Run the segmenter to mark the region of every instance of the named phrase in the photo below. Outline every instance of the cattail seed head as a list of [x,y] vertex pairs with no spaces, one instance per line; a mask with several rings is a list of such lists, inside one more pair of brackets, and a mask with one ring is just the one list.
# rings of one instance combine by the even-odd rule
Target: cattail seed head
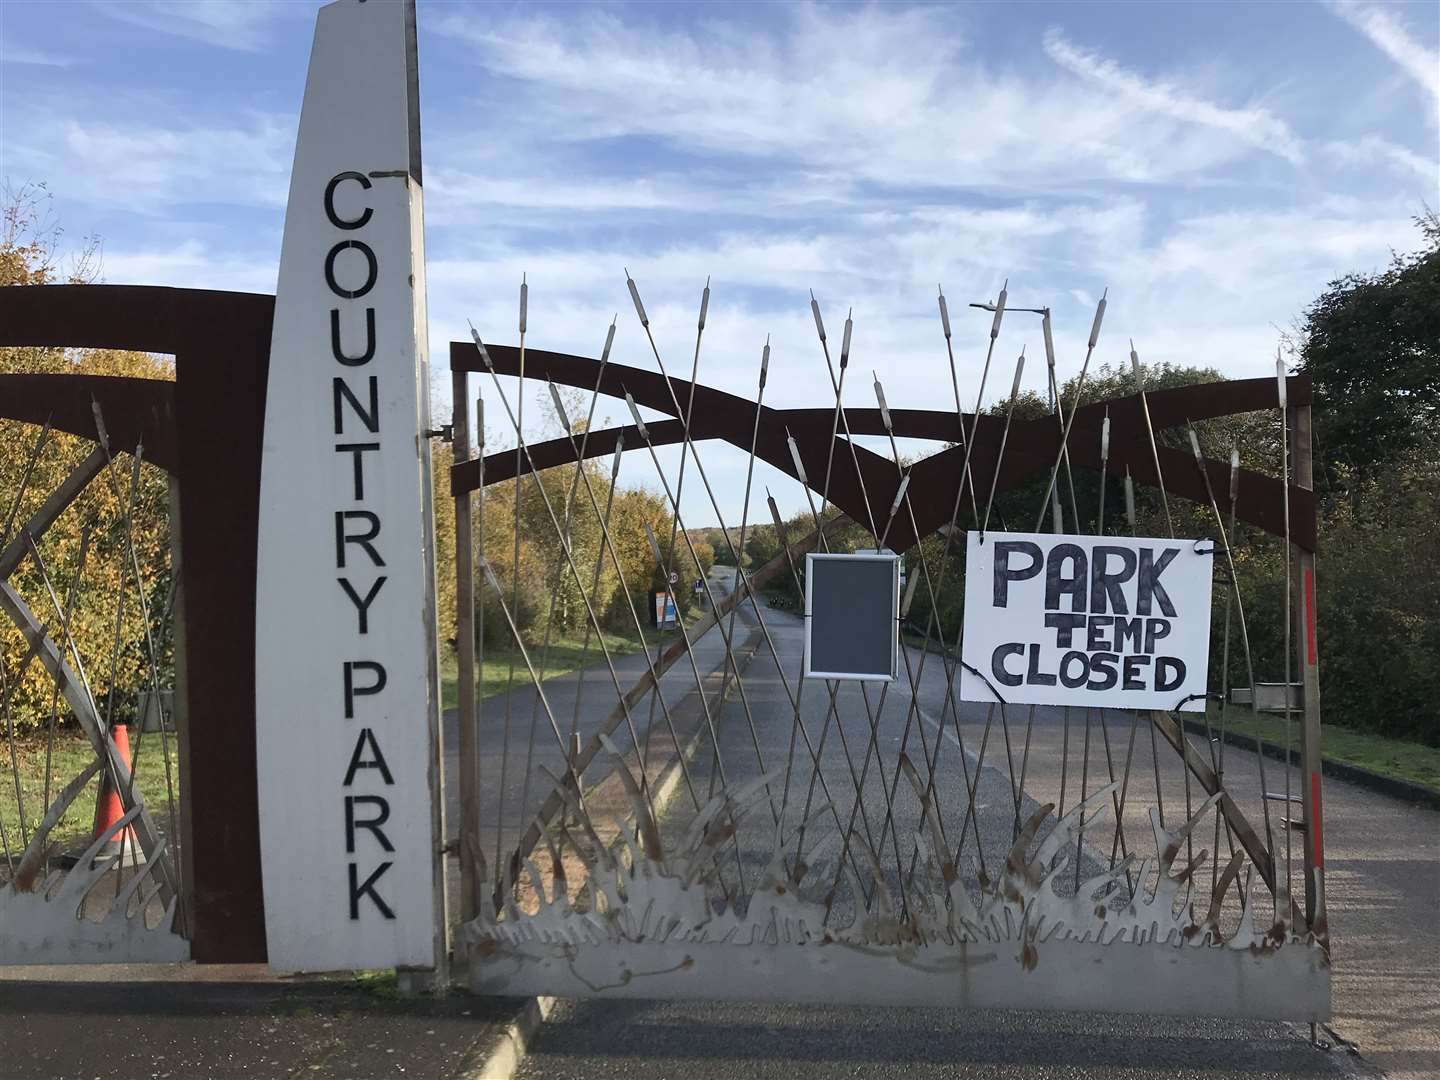
[[609,358],[615,337],[616,333],[616,322],[613,318],[608,330],[600,361],[602,365],[608,363]]
[[911,479],[909,471],[902,478],[888,514],[893,518],[898,511],[903,501]]
[[568,434],[574,430],[560,394],[553,381],[547,378],[547,384],[554,408],[558,418]]
[[638,411],[638,408],[631,394],[627,390],[624,395],[628,407],[638,431],[642,437],[648,442],[648,431]]
[[990,337],[994,339],[998,337],[1008,295],[1008,279],[998,295],[990,333]]
[[908,615],[920,578],[919,573],[912,573],[906,585],[906,588],[902,600],[900,612],[900,619],[905,619]]
[[1097,307],[1088,341],[1088,347],[1092,349],[1096,346],[1100,331],[1107,302],[1106,295],[1102,295]]
[[494,368],[493,362],[473,323],[468,323],[473,342],[481,358],[487,369],[493,373]]
[[794,465],[795,465],[797,478],[804,484],[808,484],[808,480],[802,459],[801,458],[798,446],[792,435],[787,431],[787,441]]
[[627,287],[642,327],[648,329],[649,321],[635,282],[628,274],[628,269],[626,273],[627,281]]
[[664,560],[657,540],[653,530],[648,521],[644,523],[645,533],[657,565],[664,566]]
[[810,304],[820,341],[822,342],[826,341],[826,335],[819,305],[812,292]]

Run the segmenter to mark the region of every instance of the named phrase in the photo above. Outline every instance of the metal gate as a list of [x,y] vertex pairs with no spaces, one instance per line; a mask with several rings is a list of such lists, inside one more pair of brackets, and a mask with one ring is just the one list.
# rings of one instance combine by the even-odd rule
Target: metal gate
[[254,576],[261,425],[273,298],[246,294],[113,285],[37,285],[0,290],[0,347],[127,349],[173,356],[173,378],[51,373],[0,373],[0,430],[7,443],[5,481],[0,503],[0,965],[169,961],[262,962],[266,957],[258,854],[254,718]]
[[[0,705],[8,751],[6,812],[0,819],[4,866],[0,913],[5,932],[0,962],[180,960],[190,956],[181,907],[176,737],[169,649],[178,591],[165,536],[142,535],[136,513],[167,487],[165,476],[143,466],[143,444],[118,461],[99,401],[92,401],[95,448],[56,446],[67,437],[42,424],[26,454],[20,482],[10,496],[0,540],[0,607],[8,618],[5,655],[0,663]],[[68,539],[79,544],[51,543],[46,533],[69,516]],[[84,736],[82,744],[57,723],[64,712],[74,715]],[[151,811],[141,790],[148,785],[164,792],[162,805]],[[115,814],[89,816],[98,801],[113,800]],[[25,712],[34,723],[29,739],[16,727]],[[38,708],[23,708],[36,694],[31,674],[40,674]],[[51,491],[32,482],[44,476],[61,477]]]
[[[889,410],[877,375],[874,407],[849,404],[851,322],[836,355],[816,302],[815,380],[832,394],[819,408],[778,410],[766,405],[767,343],[750,401],[697,382],[709,292],[703,294],[689,381],[669,374],[634,280],[627,280],[651,369],[612,362],[613,324],[599,360],[528,349],[522,284],[518,347],[452,342],[462,929],[472,987],[479,992],[1129,1010],[1320,1020],[1329,1014],[1328,936],[1324,904],[1308,380],[1284,377],[1185,387],[1081,404],[1105,305],[1098,309],[1072,400],[1058,400],[1048,309],[1039,308],[1054,408],[1044,417],[1017,418],[1019,368],[1007,403],[981,411],[1007,304],[996,299],[983,366],[959,371],[944,295],[939,314],[954,400],[941,410]],[[1044,495],[1025,511],[1056,532],[1134,530],[1132,480],[1155,492],[1167,523],[1183,500],[1216,544],[1216,648],[1225,674],[1203,716],[959,700],[959,636],[937,619],[938,597],[963,574],[964,529],[985,527],[997,498],[1041,478]],[[831,549],[842,533],[907,555],[900,675],[893,684],[803,679],[800,618],[766,601],[767,590],[800,579],[805,553]],[[1234,559],[1244,555],[1246,545],[1276,537],[1286,610],[1283,671],[1256,672]],[[1269,415],[1280,456],[1255,470],[1204,458],[1193,424],[1249,411]],[[1265,707],[1268,679],[1277,682],[1288,741],[1280,761],[1226,729],[1232,709]],[[746,492],[738,520],[726,520],[704,458],[742,454]],[[704,562],[683,512],[696,494],[718,525],[724,569],[689,578]],[[757,461],[793,477],[809,508],[800,523],[782,521],[774,495],[753,489]],[[525,388],[546,381],[559,437],[526,441]],[[652,573],[661,610],[695,596],[695,612],[659,641],[648,629]],[[659,492],[647,518],[616,509],[634,482]],[[626,403],[631,424],[592,430],[600,397]],[[774,557],[744,565],[758,522],[775,530]],[[1127,494],[1128,520],[1104,520],[1105,480]],[[1099,513],[1076,505],[1076,476],[1099,477]],[[946,448],[910,462],[897,439],[933,440]],[[473,373],[484,388],[490,411],[472,418]],[[979,376],[974,409],[963,408],[960,386]]]

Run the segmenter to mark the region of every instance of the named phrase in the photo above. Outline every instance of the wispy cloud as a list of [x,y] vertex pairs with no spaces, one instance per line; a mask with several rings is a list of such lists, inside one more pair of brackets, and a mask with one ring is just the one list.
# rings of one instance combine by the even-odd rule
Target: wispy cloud
[[232,203],[278,207],[284,203],[295,135],[292,118],[252,114],[249,125],[232,127],[180,123],[172,127],[134,123],[85,121],[46,110],[14,110],[7,120],[7,168],[63,185],[64,195],[96,205],[118,207],[145,214],[163,214],[179,204]]
[[1367,38],[1425,91],[1430,101],[1432,122],[1440,122],[1440,50],[1428,47],[1413,36],[1403,21],[1390,9],[1376,5],[1342,1],[1330,4],[1333,11]]
[[[616,361],[654,366],[628,301],[622,266],[636,274],[667,366],[689,362],[700,290],[714,280],[700,380],[749,395],[766,334],[774,343],[767,400],[782,406],[822,406],[829,388],[807,303],[813,285],[833,326],[855,307],[854,363],[878,370],[896,407],[934,407],[952,395],[934,293],[941,281],[950,300],[962,393],[973,402],[991,317],[964,304],[991,298],[1008,274],[1013,304],[1053,306],[1062,377],[1077,371],[1099,290],[1110,286],[1109,314],[1096,361],[1123,362],[1131,334],[1146,360],[1211,365],[1234,377],[1269,372],[1277,333],[1336,275],[1385,266],[1392,250],[1414,247],[1417,192],[1437,167],[1423,153],[1427,128],[1369,44],[1314,7],[1287,7],[1270,22],[1327,30],[1337,56],[1292,51],[1266,60],[1263,44],[1205,30],[1214,20],[1190,19],[1198,39],[1154,47],[1173,9],[1136,9],[1093,49],[1078,27],[1050,31],[1036,10],[937,5],[548,6],[422,6],[429,318],[432,347],[465,337],[467,317],[489,338],[513,339],[519,275],[529,273],[531,340],[539,347],[595,354],[617,309]],[[147,35],[175,67],[143,72],[123,56],[96,52],[51,90],[38,70],[6,99],[5,166],[16,178],[50,179],[66,226],[105,236],[107,280],[266,290],[273,289],[296,114],[255,111],[254,86],[295,85],[314,4],[122,5],[106,7],[171,36]],[[49,5],[24,40],[38,49],[69,52],[86,4]],[[1007,316],[999,356],[1038,348],[1038,319]],[[1192,73],[1220,51],[1230,69],[1264,73],[1244,87]],[[1358,118],[1363,90],[1401,102]],[[799,490],[778,474],[770,479],[786,509]],[[712,516],[699,487],[695,507],[685,510],[697,525]],[[740,479],[716,494],[738,506]],[[1043,375],[1032,366],[1026,386],[1043,389]],[[211,84],[218,59],[232,82]],[[618,422],[624,405],[601,405]]]
[[81,62],[79,58],[66,54],[30,47],[12,40],[6,40],[0,47],[0,63],[61,68],[70,68]]
[[276,232],[272,251],[238,253],[231,250],[222,250],[195,240],[188,240],[172,245],[131,248],[107,247],[103,252],[100,268],[102,280],[120,283],[136,282],[166,286],[262,292],[274,292],[280,239]]
[[582,10],[561,20],[533,14],[448,12],[434,20],[438,32],[468,46],[468,56],[502,81],[496,88],[512,107],[495,115],[496,134],[514,143],[514,117],[523,116],[525,138],[550,146],[604,145],[607,140],[642,138],[695,155],[736,155],[879,184],[1047,189],[1097,178],[1149,182],[1200,175],[1257,147],[1299,160],[1299,142],[1284,124],[1260,109],[1226,110],[1091,63],[1106,80],[1124,79],[1126,92],[1057,77],[1033,79],[991,64],[967,43],[963,12],[945,8],[832,8],[798,5],[770,9],[779,21],[673,26],[649,20],[648,12]]
[[[949,297],[964,377],[974,378],[988,319],[971,320],[964,302],[991,298],[1007,273],[1013,303],[1053,306],[1063,375],[1082,354],[1092,306],[1102,286],[1110,286],[1110,313],[1098,360],[1120,363],[1128,335],[1143,343],[1145,359],[1213,366],[1235,376],[1263,374],[1278,333],[1330,279],[1349,270],[1383,266],[1393,249],[1413,246],[1414,229],[1403,201],[1378,207],[1356,199],[1324,199],[1273,210],[1251,209],[1194,214],[1170,224],[1131,199],[1112,207],[1032,204],[985,210],[933,207],[835,222],[818,234],[772,229],[638,249],[617,235],[591,244],[475,243],[433,254],[428,271],[433,341],[464,337],[466,318],[501,340],[512,335],[516,288],[523,271],[530,281],[532,338],[538,346],[593,354],[613,310],[622,311],[621,360],[649,366],[629,318],[621,265],[626,264],[639,281],[660,347],[666,356],[684,355],[694,333],[695,302],[708,274],[713,276],[714,298],[707,333],[706,382],[739,392],[750,389],[758,347],[770,333],[776,356],[769,393],[778,405],[816,405],[815,379],[822,376],[806,289],[813,285],[832,321],[853,304],[856,323],[855,356],[880,370],[893,403],[922,408],[950,393],[934,299],[935,281],[942,281]],[[1006,320],[1002,353],[1038,344],[1038,323],[1019,313]],[[1026,384],[1044,385],[1038,372]]]
[[[811,177],[803,184],[727,172],[716,173],[667,171],[640,177],[579,177],[552,167],[541,171],[526,170],[523,178],[495,174],[493,168],[441,166],[426,170],[427,216],[441,225],[574,225],[579,218],[595,226],[614,219],[638,215],[689,215],[702,208],[707,213],[763,218],[784,218],[807,212],[835,212],[864,204],[865,197],[840,178]],[[463,148],[437,135],[430,151],[432,159],[450,162],[463,158]]]
[[252,52],[262,50],[268,42],[272,22],[282,10],[282,5],[269,0],[130,0],[122,3],[103,3],[96,7],[111,17],[145,29],[191,39],[222,48]]
[[1332,140],[1325,144],[1325,151],[1336,161],[1349,166],[1370,167],[1377,163],[1383,164],[1403,175],[1411,176],[1429,182],[1431,193],[1440,182],[1440,159],[1424,157],[1404,147],[1375,135],[1369,135],[1356,140]]
[[1300,164],[1305,157],[1302,141],[1285,122],[1264,109],[1256,107],[1231,108],[1188,93],[1166,82],[1148,80],[1095,53],[1074,45],[1057,29],[1051,28],[1044,36],[1044,48],[1047,55],[1064,68],[1146,111],[1224,132],[1255,148],[1276,154],[1295,164]]

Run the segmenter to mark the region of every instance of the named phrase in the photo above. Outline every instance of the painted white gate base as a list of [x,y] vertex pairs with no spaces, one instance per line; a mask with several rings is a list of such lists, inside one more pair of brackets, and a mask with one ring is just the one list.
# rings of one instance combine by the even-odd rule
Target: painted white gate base
[[[564,879],[535,894],[533,912],[507,902],[495,915],[486,910],[461,928],[471,961],[470,988],[480,994],[751,1000],[804,1003],[1133,1012],[1319,1022],[1330,1017],[1329,952],[1315,936],[1282,920],[1257,929],[1248,872],[1240,889],[1238,919],[1227,929],[1219,920],[1244,857],[1238,853],[1215,882],[1207,915],[1200,917],[1192,871],[1173,872],[1185,839],[1219,802],[1212,795],[1182,827],[1166,830],[1152,808],[1151,821],[1156,856],[1139,861],[1135,891],[1121,904],[1118,890],[1136,854],[1087,879],[1072,894],[1057,893],[1082,816],[1103,814],[1118,783],[1111,783],[1074,807],[1030,850],[1050,805],[1033,815],[1012,846],[1002,877],[983,880],[977,894],[948,867],[940,873],[928,857],[910,886],[910,915],[900,918],[877,878],[877,910],[828,926],[830,909],[803,895],[783,869],[805,861],[782,843],[742,911],[710,895],[703,828],[665,854],[657,837],[649,854],[626,833],[586,864],[585,905],[577,908]],[[759,792],[763,777],[729,795],[742,810]],[[533,884],[545,881],[537,866],[527,859],[524,872]],[[806,869],[825,883],[836,879],[832,870]],[[1287,898],[1277,906],[1281,914],[1294,910]],[[491,894],[484,879],[477,895]]]
[[692,942],[567,944],[489,942],[471,946],[470,990],[478,994],[603,998],[678,998],[888,1006],[931,1006],[968,1009],[1013,1008],[1154,1013],[1318,1022],[1331,1017],[1329,961],[1321,947],[1294,941],[1274,950],[1089,942],[1061,939],[1038,944],[1028,971],[1013,942],[934,944],[901,950],[841,943],[779,946]]
[[[174,930],[176,902],[172,897],[156,926],[147,926],[146,911],[159,901],[136,899],[140,910],[131,912],[133,895],[148,882],[143,871],[125,883],[117,898],[114,891],[113,858],[92,867],[89,859],[66,873],[56,872],[33,891],[16,891],[10,883],[0,887],[0,965],[181,962],[190,959],[190,942]],[[110,890],[103,896],[91,897],[102,890]],[[91,907],[99,909],[97,915],[90,914]]]

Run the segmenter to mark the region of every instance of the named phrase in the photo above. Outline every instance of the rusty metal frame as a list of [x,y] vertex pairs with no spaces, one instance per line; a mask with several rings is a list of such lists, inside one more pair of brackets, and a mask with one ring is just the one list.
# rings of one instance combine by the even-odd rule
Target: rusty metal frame
[[[1275,858],[1178,724],[1162,713],[1150,717],[1208,798],[1204,807],[1223,817],[1276,901],[1276,924],[1262,939],[1239,934],[1222,951],[1196,951],[1197,984],[1230,987],[1222,1013],[1252,1017],[1324,1017],[1330,1006],[1320,818],[1318,684],[1314,643],[1313,577],[1318,522],[1310,472],[1310,379],[1289,375],[1282,392],[1273,378],[1241,380],[1138,393],[1077,408],[1064,435],[1050,415],[1007,425],[1006,418],[946,411],[843,408],[847,435],[886,435],[948,442],[952,445],[905,470],[840,435],[831,409],[777,409],[658,372],[543,350],[488,345],[489,364],[471,342],[451,342],[451,368],[457,388],[471,370],[541,380],[633,401],[673,418],[589,432],[583,448],[564,437],[490,455],[458,457],[451,474],[452,494],[467,504],[470,493],[528,472],[614,454],[618,448],[723,439],[820,492],[810,477],[827,476],[826,496],[851,518],[863,521],[869,507],[908,497],[912,513],[889,523],[889,544],[900,551],[948,525],[967,453],[974,470],[994,475],[996,491],[1011,490],[1052,465],[1066,442],[1071,464],[1134,479],[1207,506],[1211,490],[1230,480],[1230,466],[1155,444],[1148,432],[1241,413],[1287,407],[1296,471],[1291,483],[1246,470],[1231,515],[1289,543],[1301,587],[1293,612],[1305,697],[1301,751],[1306,834],[1304,915],[1278,884]],[[981,985],[963,977],[937,1000],[935,986],[915,984],[872,948],[880,941],[824,936],[833,950],[799,950],[796,967],[721,947],[745,926],[723,931],[726,918],[679,920],[673,939],[608,930],[569,910],[562,896],[542,896],[533,927],[508,925],[484,914],[466,926],[466,935],[483,956],[470,978],[485,992],[636,996],[696,995],[696,972],[702,972],[703,996],[827,1002],[835,975],[861,988],[857,1002],[1086,1008],[1072,974],[1100,961],[1101,938],[1055,939],[1060,980],[1043,985],[991,968]],[[1143,957],[1139,949],[1106,950],[1107,982],[1135,990],[1107,994],[1107,1007],[1152,1011],[1151,987],[1178,958]],[[972,963],[1006,953],[1007,934],[945,937],[937,963],[959,974]],[[1215,1012],[1193,985],[1163,1007],[1176,1012]],[[1212,901],[1210,931],[1228,882],[1235,884],[1243,856],[1236,853]],[[785,900],[787,926],[806,925],[798,900]],[[1186,942],[1203,927],[1179,928]],[[644,876],[666,877],[659,864]],[[678,401],[694,401],[682,417]],[[1023,843],[1011,859],[1025,859]],[[1287,939],[1299,948],[1276,948]]]
[[[1163,480],[1170,492],[1205,505],[1208,486],[1189,453],[1153,443],[1147,433],[1196,421],[1286,406],[1295,472],[1288,487],[1289,515],[1287,524],[1281,480],[1243,468],[1233,516],[1290,543],[1297,585],[1294,641],[1304,688],[1300,756],[1303,767],[1305,821],[1317,823],[1305,842],[1306,918],[1322,941],[1329,939],[1324,906],[1318,663],[1315,645],[1314,585],[1317,526],[1311,447],[1312,384],[1308,375],[1288,376],[1284,403],[1273,378],[1224,381],[1137,393],[1079,407],[1071,419],[1067,451],[1070,463],[1158,487]],[[680,444],[687,431],[673,404],[693,393],[696,404],[689,429],[691,440],[721,439],[745,451],[754,443],[755,456],[813,488],[798,472],[786,436],[795,438],[807,476],[830,475],[828,497],[854,520],[864,520],[867,490],[879,505],[895,497],[901,481],[889,460],[858,445],[832,456],[831,447],[839,442],[831,409],[776,409],[762,405],[757,423],[754,404],[745,398],[673,378],[651,371],[609,362],[600,376],[599,392],[621,398],[628,391],[636,402],[676,418],[646,425],[653,445]],[[930,532],[945,528],[958,495],[965,437],[971,440],[971,469],[994,474],[997,492],[1012,489],[1049,466],[1059,454],[1062,432],[1048,415],[1006,426],[1006,418],[941,410],[889,409],[890,429],[880,409],[845,408],[850,433],[948,441],[952,446],[912,465],[907,495],[913,514],[892,523],[890,546],[903,551]],[[595,388],[597,361],[580,356],[527,348],[523,376],[589,390]],[[516,476],[517,456],[508,451],[457,463],[452,470],[452,492],[457,496]],[[1276,884],[1274,858],[1227,793],[1219,807],[1273,892]],[[1157,713],[1154,723],[1210,795],[1221,790],[1217,777],[1171,718]],[[528,447],[528,460],[540,469],[573,463],[579,448],[561,437]],[[632,425],[589,433],[586,457],[610,456],[619,442],[636,446],[640,432]],[[450,343],[452,372],[482,371],[483,367],[472,342]],[[518,348],[491,344],[487,348],[498,374],[522,375]],[[1211,487],[1225,491],[1230,484],[1230,463],[1203,460]],[[1101,428],[1111,418],[1103,459]]]
[[[909,494],[915,520],[898,519],[891,527],[889,546],[902,551],[949,522],[964,456],[959,419],[954,411],[890,409],[894,435],[956,444],[912,466]],[[1079,407],[1070,425],[1069,454],[1071,463],[1155,486],[1159,483],[1139,393]],[[996,491],[1010,490],[1051,465],[1060,450],[1061,434],[1050,415],[1014,423],[996,474],[1005,423],[1003,417],[965,414],[966,436],[974,440],[970,467],[977,475],[997,474]],[[1145,395],[1154,429],[1274,407],[1278,398],[1274,379],[1257,378],[1150,391]],[[799,480],[786,440],[787,430],[795,438],[808,475],[824,476],[832,439],[833,409],[779,409],[763,406],[755,456]],[[835,455],[828,498],[857,521],[866,517],[862,487],[880,507],[893,499],[900,483],[891,460],[857,445],[858,478],[848,450]],[[754,402],[704,386],[695,386],[691,439],[721,439],[748,452],[754,420]],[[627,389],[638,404],[674,416],[674,401],[691,393],[690,382],[671,377],[674,399],[660,373],[609,362],[600,380],[600,393],[622,399]],[[1264,474],[1243,470],[1236,517],[1276,536],[1284,536],[1282,483]],[[527,347],[524,377],[593,390],[597,360]],[[1207,494],[1188,451],[1157,447],[1166,486],[1174,493],[1204,504]],[[1316,520],[1314,492],[1296,482],[1289,490],[1292,541],[1303,551],[1316,551]],[[622,435],[628,447],[641,444],[634,425],[590,433],[586,457],[610,456]],[[529,446],[530,457],[540,469],[574,462],[575,450],[564,437]],[[879,408],[845,408],[851,434],[885,436],[887,431]],[[482,468],[486,485],[515,476],[514,451],[489,455]],[[484,371],[472,342],[450,343],[451,371]],[[487,345],[498,374],[520,375],[519,351],[512,346]],[[682,442],[684,426],[679,418],[646,425],[656,446]],[[481,465],[473,460],[455,466],[451,492],[473,491],[479,484]],[[1309,376],[1290,376],[1287,395],[1292,406],[1308,408],[1313,397]],[[1219,491],[1229,483],[1229,462],[1206,461],[1205,468]],[[1107,407],[1113,424],[1107,460],[1100,459],[1101,428]]]
[[0,375],[0,418],[41,424],[94,440],[93,400],[103,408],[113,450],[131,451],[143,440],[147,460],[166,469],[178,483],[181,524],[187,541],[182,568],[185,601],[184,652],[187,669],[185,711],[193,737],[181,739],[182,819],[196,840],[185,859],[193,878],[192,956],[199,962],[260,962],[266,959],[255,778],[254,599],[261,443],[274,297],[265,295],[127,285],[55,285],[0,288],[0,346],[116,348],[174,355],[177,381],[79,375]]

